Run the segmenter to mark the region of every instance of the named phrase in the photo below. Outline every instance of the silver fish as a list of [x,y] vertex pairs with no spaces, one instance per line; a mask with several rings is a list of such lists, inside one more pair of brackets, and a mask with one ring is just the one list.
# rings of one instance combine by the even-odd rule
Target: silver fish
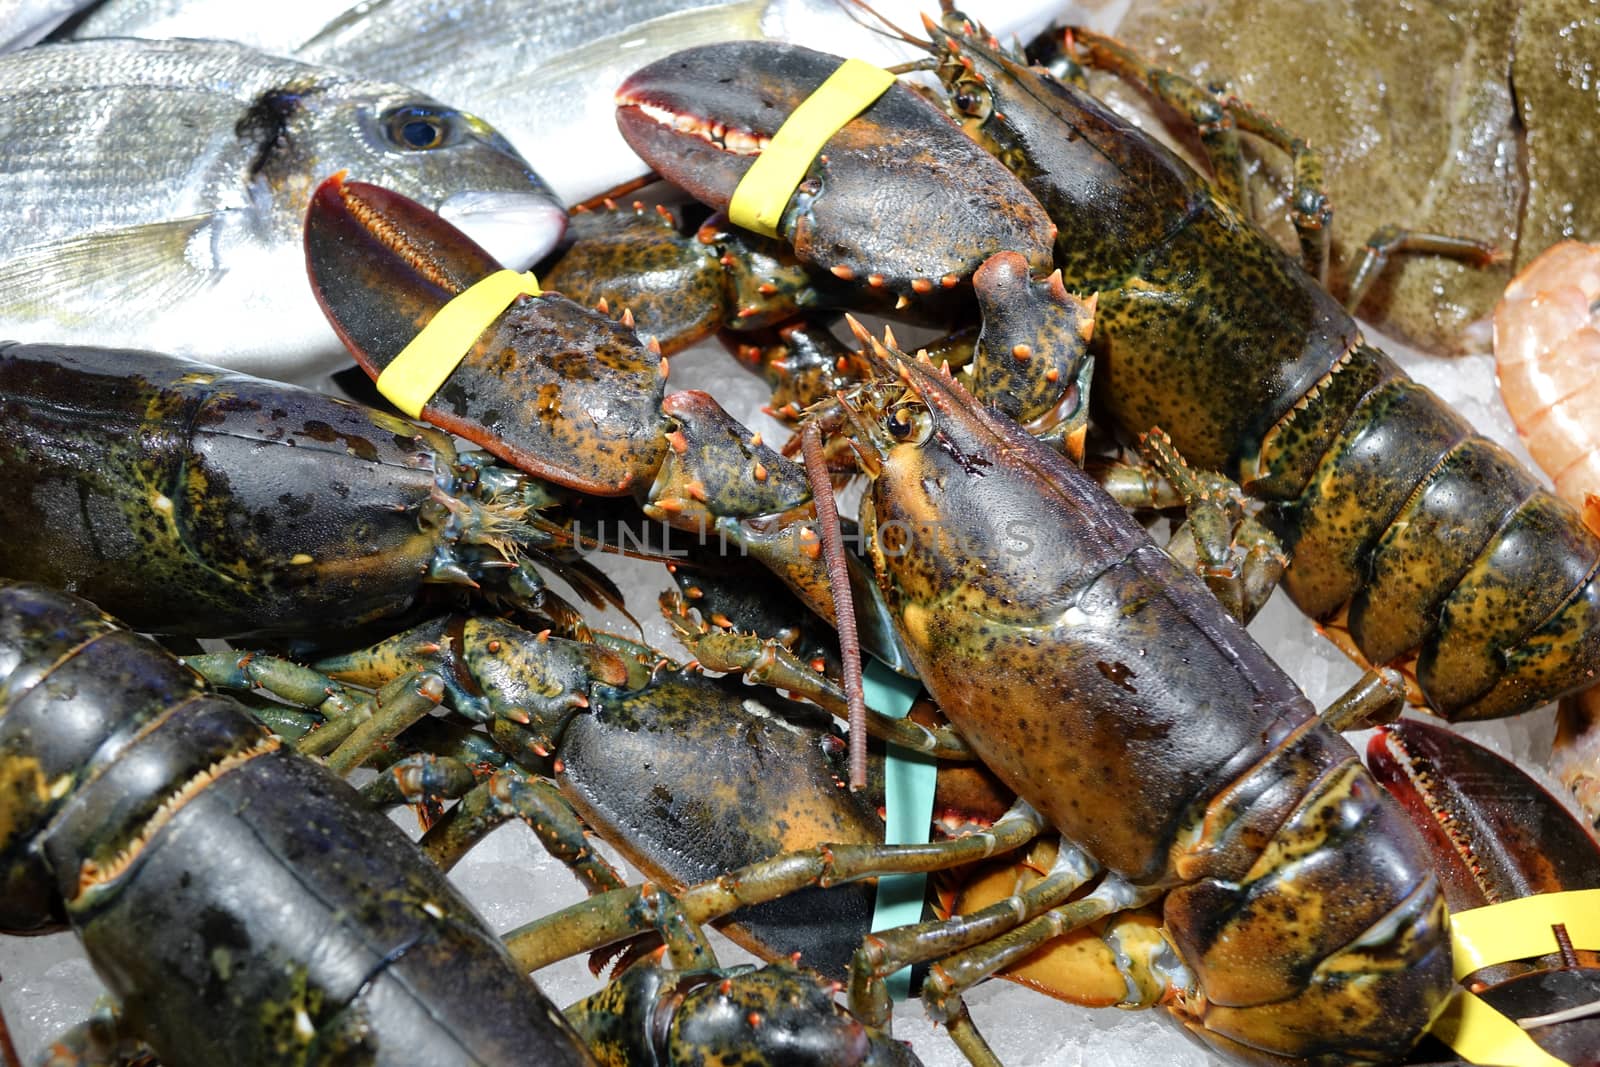
[[183,37],[231,40],[273,53],[289,55],[348,10],[360,6],[360,0],[276,0],[270,5],[244,5],[235,0],[110,0],[100,3],[71,30],[73,39],[132,36],[155,39]]
[[31,45],[44,37],[75,12],[89,6],[95,0],[0,0],[0,53],[12,51]]
[[227,42],[108,40],[39,46],[0,58],[0,197],[7,219],[0,231],[0,337],[143,347],[183,353],[254,373],[305,380],[344,364],[348,358],[317,307],[305,278],[301,232],[303,213],[317,181],[340,170],[403,192],[442,211],[508,265],[525,266],[553,247],[566,225],[562,209],[522,158],[486,123],[410,89],[272,56]]
[[[885,34],[871,18],[834,0],[747,0],[707,4],[705,0],[409,0],[370,0],[360,4],[334,3],[327,24],[294,49],[297,57],[410,84],[481,113],[534,161],[556,192],[569,203],[596,195],[643,173],[643,167],[615,130],[612,90],[632,70],[680,49],[721,40],[774,38],[889,65],[917,56],[913,49]],[[259,33],[231,0],[110,0],[80,29],[80,35],[103,33],[210,35]],[[1000,35],[1042,29],[1062,0],[974,0],[961,7]],[[919,11],[938,6],[931,0],[889,0],[872,6],[908,29],[920,32]]]

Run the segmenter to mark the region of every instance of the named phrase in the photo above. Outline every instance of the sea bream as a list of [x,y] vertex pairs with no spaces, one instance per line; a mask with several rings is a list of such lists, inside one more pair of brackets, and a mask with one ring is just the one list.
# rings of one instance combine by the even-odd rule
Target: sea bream
[[406,87],[277,57],[228,42],[110,39],[38,46],[0,58],[0,197],[7,219],[0,231],[0,338],[164,349],[265,376],[305,380],[347,364],[348,357],[316,305],[305,276],[300,228],[311,192],[322,178],[339,171],[395,189],[436,208],[509,266],[527,265],[555,246],[566,225],[562,208],[524,159],[488,123]]
[[[919,53],[893,37],[871,16],[840,0],[740,0],[724,4],[695,0],[392,0],[338,1],[325,5],[327,24],[293,49],[298,58],[357,70],[369,76],[401,81],[478,112],[498,127],[520,151],[537,160],[542,175],[569,204],[589,198],[645,172],[614,127],[612,90],[631,72],[680,49],[727,40],[779,39],[887,65],[918,57]],[[291,0],[284,20],[273,6],[254,18],[234,0],[107,0],[76,32],[81,37],[107,34],[272,37],[279,43],[305,27],[304,0]],[[1061,0],[973,0],[960,6],[999,35],[1041,30]],[[872,0],[874,11],[915,28],[920,10],[938,7],[934,0]]]

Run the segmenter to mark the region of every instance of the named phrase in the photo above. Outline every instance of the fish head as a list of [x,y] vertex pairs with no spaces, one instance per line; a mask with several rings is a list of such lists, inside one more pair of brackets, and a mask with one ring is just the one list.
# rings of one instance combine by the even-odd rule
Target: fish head
[[328,76],[275,88],[260,95],[236,130],[254,156],[250,164],[250,180],[268,193],[274,212],[297,230],[316,184],[329,174],[344,170],[351,178],[383,186],[439,212],[500,261],[515,268],[527,267],[553,249],[565,232],[566,218],[564,207],[528,163],[496,129],[482,119],[404,87]]

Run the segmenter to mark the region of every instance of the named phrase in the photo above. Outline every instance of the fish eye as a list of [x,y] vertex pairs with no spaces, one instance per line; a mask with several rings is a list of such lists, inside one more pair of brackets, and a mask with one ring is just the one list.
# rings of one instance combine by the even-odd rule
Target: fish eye
[[438,110],[416,106],[406,106],[394,109],[385,116],[384,127],[389,141],[398,148],[409,151],[424,151],[438,148],[446,144],[451,130],[450,118]]

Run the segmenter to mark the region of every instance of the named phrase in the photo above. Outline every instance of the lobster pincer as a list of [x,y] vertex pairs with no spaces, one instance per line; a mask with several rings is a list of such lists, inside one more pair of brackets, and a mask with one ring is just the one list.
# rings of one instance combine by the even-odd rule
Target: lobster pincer
[[[1048,273],[1055,226],[1005,169],[909,88],[895,83],[830,136],[771,227],[791,243],[800,260],[912,302],[938,300],[942,291],[959,289],[995,249],[1012,249],[1024,255],[1035,273]],[[771,49],[758,44],[726,43],[675,55],[636,72],[618,88],[618,123],[631,146],[673,181],[718,210],[728,210],[743,179],[797,106],[829,78],[839,64],[836,58],[801,48]],[[885,231],[881,225],[891,216],[907,224]],[[962,197],[938,195],[937,190],[961,187]]]
[[[1600,846],[1566,807],[1514,763],[1444,727],[1417,719],[1405,719],[1377,731],[1366,753],[1375,778],[1398,799],[1425,839],[1452,915],[1453,936],[1459,944],[1456,972],[1469,991],[1434,1032],[1459,1051],[1477,1048],[1499,1027],[1497,1059],[1516,1063],[1589,1064],[1600,1045],[1600,1012],[1595,1005],[1600,979],[1600,930],[1592,920],[1600,893]],[[1483,933],[1492,931],[1493,951],[1484,944]]]

